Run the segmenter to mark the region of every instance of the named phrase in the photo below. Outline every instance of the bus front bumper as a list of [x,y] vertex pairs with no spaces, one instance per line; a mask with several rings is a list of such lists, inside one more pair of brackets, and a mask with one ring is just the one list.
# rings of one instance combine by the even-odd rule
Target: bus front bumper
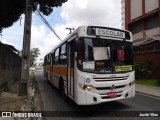
[[79,89],[78,91],[77,100],[77,104],[80,105],[91,105],[98,104],[106,102],[119,100],[124,99],[130,98],[135,96],[135,86],[133,86],[128,89],[122,92],[117,94],[117,96],[111,97],[108,96],[106,92],[106,95],[102,95],[94,93],[87,91],[86,91]]

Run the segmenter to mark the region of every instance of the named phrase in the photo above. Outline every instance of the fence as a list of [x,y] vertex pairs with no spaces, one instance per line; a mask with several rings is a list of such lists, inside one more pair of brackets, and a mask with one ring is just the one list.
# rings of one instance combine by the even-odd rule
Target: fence
[[0,42],[0,86],[8,82],[9,81],[17,80],[20,79],[21,71],[21,58],[18,54],[17,52],[18,52],[14,47],[10,45],[4,44]]

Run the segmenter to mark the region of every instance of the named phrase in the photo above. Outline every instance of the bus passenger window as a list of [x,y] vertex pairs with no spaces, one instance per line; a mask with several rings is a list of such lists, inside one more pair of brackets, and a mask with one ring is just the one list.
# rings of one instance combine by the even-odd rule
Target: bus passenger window
[[60,48],[56,49],[55,54],[55,64],[58,64],[59,60],[59,49]]
[[82,53],[78,53],[77,55],[77,59],[79,67],[81,68],[83,64],[84,57],[83,57]]
[[60,59],[60,64],[64,64],[64,66],[67,62],[67,55],[66,44],[64,44],[61,46]]

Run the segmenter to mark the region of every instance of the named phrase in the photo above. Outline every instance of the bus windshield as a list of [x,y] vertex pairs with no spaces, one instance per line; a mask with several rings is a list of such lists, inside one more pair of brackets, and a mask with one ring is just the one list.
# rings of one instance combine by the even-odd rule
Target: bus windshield
[[95,73],[110,73],[125,72],[132,71],[133,69],[132,47],[132,43],[131,42],[115,40],[104,39],[96,38],[80,38],[78,42],[79,42],[78,47],[77,60],[78,68],[82,71],[90,72]]

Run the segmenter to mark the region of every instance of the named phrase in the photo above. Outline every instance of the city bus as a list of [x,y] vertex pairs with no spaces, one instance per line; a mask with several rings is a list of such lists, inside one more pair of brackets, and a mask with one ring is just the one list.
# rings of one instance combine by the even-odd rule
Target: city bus
[[119,29],[100,26],[80,26],[58,45],[50,52],[44,57],[44,75],[47,80],[60,90],[62,95],[65,99],[69,98],[79,105],[91,105],[98,104],[106,102],[113,101],[130,98],[135,96],[135,76],[133,63],[132,42],[133,44],[132,36],[131,32],[124,30]]

